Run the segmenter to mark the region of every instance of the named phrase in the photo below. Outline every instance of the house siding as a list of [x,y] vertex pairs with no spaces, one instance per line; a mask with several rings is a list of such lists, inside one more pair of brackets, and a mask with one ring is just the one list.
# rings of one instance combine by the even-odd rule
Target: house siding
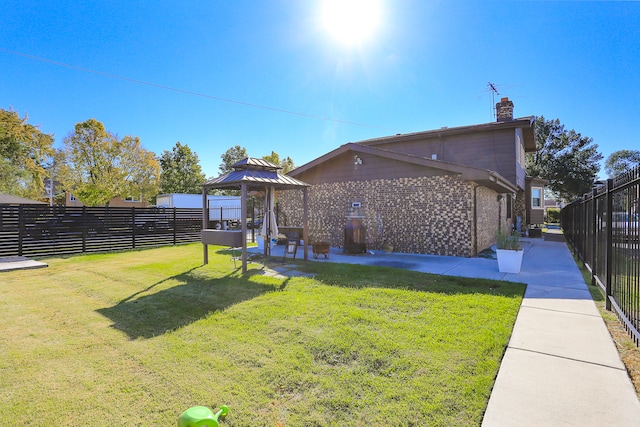
[[445,172],[434,169],[428,169],[423,166],[411,164],[374,155],[358,153],[357,155],[362,163],[358,165],[354,164],[354,154],[342,155],[337,157],[319,167],[312,168],[299,177],[305,182],[313,185],[322,183],[335,182],[358,181],[368,181],[378,179],[394,179],[400,176],[405,177],[421,177],[428,176],[443,175]]
[[[545,203],[544,196],[544,188],[545,182],[539,179],[529,177],[531,178],[527,178],[527,183],[525,191],[526,214],[528,220],[526,223],[527,225],[536,224],[544,224],[544,215],[545,211],[544,207]],[[532,187],[537,187],[542,189],[541,194],[540,207],[532,207]]]
[[[535,208],[531,206],[531,187],[529,186],[526,193],[527,195],[527,208],[528,224],[544,224],[544,215],[545,211],[544,207],[539,208]],[[542,192],[542,199],[541,201],[543,207],[544,205],[544,192]]]
[[381,143],[376,143],[375,147],[431,159],[433,155],[437,155],[438,160],[495,171],[515,185],[524,188],[523,176],[516,160],[516,136],[518,131],[522,133],[520,129],[503,129],[498,130],[467,134],[435,136],[413,139],[405,141],[392,140]]
[[[496,193],[483,187],[478,187],[477,196],[480,208],[478,212],[479,226],[476,231],[474,223],[473,193],[476,183],[464,181],[457,176],[437,176],[409,177],[390,179],[379,179],[318,183],[309,189],[309,242],[325,241],[336,247],[343,247],[343,231],[346,224],[346,209],[353,202],[361,202],[365,213],[363,223],[366,228],[366,242],[368,250],[380,250],[385,243],[393,244],[396,252],[445,255],[469,257],[475,255],[476,246],[488,247],[495,236],[495,226],[489,230],[492,216],[494,224],[497,210]],[[279,197],[280,222],[293,226],[302,224],[303,210],[302,196],[296,192],[280,192]],[[477,231],[477,244],[474,236]]]
[[515,161],[516,173],[516,186],[520,189],[524,190],[526,185],[526,165],[525,156],[524,137],[521,129],[519,128],[515,130],[515,155],[516,163]]

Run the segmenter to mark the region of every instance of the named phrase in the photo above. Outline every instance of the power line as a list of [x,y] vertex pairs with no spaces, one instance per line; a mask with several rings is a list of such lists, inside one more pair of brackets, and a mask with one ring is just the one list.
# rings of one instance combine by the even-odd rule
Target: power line
[[277,108],[215,96],[173,87],[108,73],[65,63],[24,53],[10,50],[0,47],[0,51],[10,54],[71,69],[129,82],[181,93],[215,100],[230,103],[282,113],[304,117],[319,120],[328,121],[345,124],[380,129],[389,129],[379,126],[342,120]]

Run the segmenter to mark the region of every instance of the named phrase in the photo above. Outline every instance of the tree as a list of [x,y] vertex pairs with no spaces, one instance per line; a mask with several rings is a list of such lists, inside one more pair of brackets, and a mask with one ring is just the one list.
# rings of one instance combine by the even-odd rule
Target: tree
[[95,119],[90,119],[84,122],[76,124],[74,132],[69,134],[64,140],[64,164],[61,168],[61,179],[66,189],[70,191],[86,205],[90,206],[107,205],[111,199],[118,196],[123,197],[132,196],[139,197],[145,202],[157,193],[160,170],[160,166],[154,154],[142,148],[138,137],[126,136],[121,140],[106,130],[103,124]]
[[190,194],[199,193],[202,191],[201,185],[205,182],[205,175],[202,171],[199,161],[198,155],[187,146],[177,142],[171,151],[165,150],[159,159],[162,170],[160,181],[160,192],[165,194],[172,193],[186,193]]
[[263,159],[269,161],[281,167],[280,173],[286,174],[295,168],[294,161],[289,157],[284,158],[286,159],[280,160],[280,156],[276,152],[272,151],[270,155],[261,157]]
[[52,135],[42,133],[37,127],[27,123],[28,117],[20,118],[17,112],[0,109],[0,192],[8,193],[37,200],[44,196],[44,180],[47,175],[46,168],[54,152],[52,147],[54,139]]
[[293,161],[290,157],[287,157],[281,161],[280,165],[282,169],[281,173],[286,174],[291,171],[296,167]]
[[122,197],[131,196],[139,197],[141,201],[147,202],[157,196],[161,173],[161,168],[156,157],[155,153],[147,150],[142,147],[139,137],[125,136],[119,143],[121,154],[121,162],[119,165],[122,172],[122,190],[118,195]]
[[221,156],[222,162],[219,166],[220,173],[223,174],[228,172],[232,170],[232,165],[239,161],[244,159],[248,157],[247,153],[245,148],[238,145],[230,148],[225,152]]
[[536,118],[535,129],[536,152],[528,154],[526,160],[527,174],[533,176],[548,180],[550,189],[561,198],[570,201],[574,200],[590,190],[600,169],[599,163],[603,158],[602,154],[597,152],[598,145],[593,143],[593,138],[585,137],[573,130],[567,131],[558,119],[552,120],[545,120],[543,116]]
[[607,159],[605,163],[605,170],[609,177],[609,178],[613,178],[640,165],[640,151],[636,150],[618,150],[620,151],[613,152]]

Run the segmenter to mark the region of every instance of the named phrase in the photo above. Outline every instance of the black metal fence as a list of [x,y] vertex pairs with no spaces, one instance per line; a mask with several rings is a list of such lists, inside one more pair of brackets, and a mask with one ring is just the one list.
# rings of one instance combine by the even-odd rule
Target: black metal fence
[[18,206],[0,205],[0,256],[45,256],[108,251],[186,243],[200,241],[202,225],[202,209],[160,208],[80,207]]
[[640,165],[634,169],[615,178],[607,180],[606,185],[599,186],[581,199],[570,204],[561,211],[561,222],[565,237],[591,273],[592,283],[601,287],[606,297],[606,308],[615,312],[636,343],[640,346],[640,182]]

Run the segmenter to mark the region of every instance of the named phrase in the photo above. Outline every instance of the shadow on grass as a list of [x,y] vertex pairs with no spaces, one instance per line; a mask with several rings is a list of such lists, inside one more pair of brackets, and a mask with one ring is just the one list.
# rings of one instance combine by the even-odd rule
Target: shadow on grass
[[315,274],[315,279],[327,285],[355,288],[374,288],[403,289],[452,295],[457,294],[483,294],[522,298],[526,288],[526,284],[504,281],[441,275],[412,271],[394,265],[386,266],[377,266],[350,264],[332,263],[321,264],[301,261],[301,266],[304,270]]
[[[113,327],[124,332],[132,339],[155,337],[187,325],[234,305],[252,299],[269,292],[284,290],[291,279],[279,280],[256,280],[254,276],[263,274],[260,270],[251,270],[248,274],[240,275],[236,271],[220,277],[210,277],[198,267],[159,281],[126,297],[114,306],[96,310],[113,322]],[[314,273],[317,281],[325,285],[354,288],[377,288],[400,289],[447,294],[483,294],[522,298],[526,285],[509,282],[436,275],[398,268],[332,263],[321,264],[307,261],[296,261],[292,268]],[[285,264],[275,257],[274,259],[262,261],[269,267]],[[166,282],[177,282],[177,284],[168,288]]]
[[[278,286],[259,283],[249,279],[260,272],[252,272],[243,276],[234,276],[230,275],[219,278],[199,277],[195,268],[183,273],[167,278],[129,296],[114,306],[97,310],[101,314],[113,321],[112,327],[125,332],[131,339],[155,337],[192,323],[213,313],[224,310],[231,306],[254,298],[266,293],[281,290],[286,283]],[[181,284],[156,292],[152,291],[167,281],[177,281]]]

